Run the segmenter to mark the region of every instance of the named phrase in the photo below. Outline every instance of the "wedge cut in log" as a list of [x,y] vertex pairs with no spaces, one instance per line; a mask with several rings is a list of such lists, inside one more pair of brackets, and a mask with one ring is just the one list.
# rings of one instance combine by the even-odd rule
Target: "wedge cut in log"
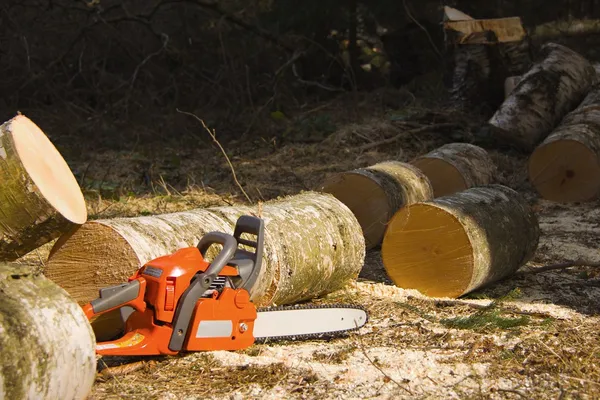
[[473,18],[459,10],[452,7],[446,6],[443,7],[444,13],[444,21],[454,21],[473,20]]
[[428,178],[431,183],[435,198],[451,194],[477,186],[482,186],[491,184],[497,167],[485,149],[468,143],[451,143],[442,146],[424,155],[414,159],[411,163],[423,172]]
[[69,167],[56,148],[38,126],[25,116],[20,114],[0,126],[0,260],[12,261],[49,242],[77,226],[87,221],[87,209],[81,190]]
[[589,61],[579,54],[564,46],[553,43],[548,43],[541,48],[539,61],[527,72],[522,77],[520,81],[488,122],[496,139],[511,145],[524,151],[531,152],[542,140],[546,138],[567,113],[573,110],[580,103],[597,80],[595,69]]
[[196,246],[200,238],[209,231],[218,231],[232,234],[237,218],[244,214],[259,215],[265,220],[265,239],[261,273],[251,291],[251,298],[257,305],[288,304],[317,297],[339,289],[357,277],[363,265],[365,253],[364,239],[358,221],[347,207],[331,195],[313,192],[305,193],[263,203],[260,210],[254,206],[217,207],[153,216],[89,221],[72,234],[59,239],[51,251],[44,274],[64,288],[81,304],[97,297],[100,288],[125,282],[143,264],[157,257],[169,254],[182,247]]
[[559,202],[583,202],[597,199],[600,194],[600,86],[596,85],[577,108],[566,116],[560,124],[533,152],[528,163],[529,180],[541,196],[548,200]]
[[371,166],[337,174],[327,179],[321,187],[321,191],[332,194],[351,209],[358,220],[363,232],[367,249],[370,249],[380,244],[384,234],[386,225],[390,219],[400,207],[417,202],[433,199],[433,189],[426,175],[416,167],[408,163],[396,161],[386,161]]
[[522,41],[526,37],[526,32],[522,24],[520,17],[507,17],[509,18],[489,19],[473,19],[449,20],[444,22],[444,28],[449,36],[448,38],[450,43],[463,44],[472,44],[476,43],[485,44],[490,44]]
[[498,280],[511,274],[531,259],[537,248],[540,234],[537,218],[523,197],[510,188],[500,185],[489,185],[484,187],[471,188],[459,193],[408,206],[401,209],[390,222],[382,246],[382,259],[386,272],[397,286],[407,289],[415,289],[428,296],[456,298]]
[[13,400],[38,399],[42,400],[67,399],[86,399],[90,394],[96,374],[95,339],[90,325],[80,306],[62,289],[39,273],[34,272],[31,267],[7,263],[1,263],[0,271],[0,398]]

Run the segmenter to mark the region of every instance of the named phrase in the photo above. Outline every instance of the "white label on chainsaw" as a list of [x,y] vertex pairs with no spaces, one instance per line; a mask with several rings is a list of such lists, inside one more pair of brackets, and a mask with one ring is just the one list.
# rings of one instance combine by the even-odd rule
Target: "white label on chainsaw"
[[232,335],[233,331],[233,324],[231,320],[202,320],[199,325],[196,334],[196,338],[228,337]]

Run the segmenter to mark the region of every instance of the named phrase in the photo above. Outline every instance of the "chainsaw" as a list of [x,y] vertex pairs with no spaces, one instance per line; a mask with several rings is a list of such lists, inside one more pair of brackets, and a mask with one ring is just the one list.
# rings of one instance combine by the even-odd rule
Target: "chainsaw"
[[[96,343],[96,352],[101,355],[135,356],[148,355],[173,355],[183,351],[239,350],[260,342],[276,340],[296,340],[316,338],[331,338],[359,328],[367,323],[368,314],[361,306],[341,304],[320,306],[302,305],[257,308],[250,298],[250,291],[260,274],[264,237],[264,220],[243,214],[237,221],[232,235],[221,232],[209,232],[201,238],[196,247],[181,248],[172,254],[160,257],[146,263],[125,283],[99,290],[99,297],[82,307],[89,321],[102,314],[118,310],[126,328],[119,339]],[[211,245],[221,245],[221,249],[210,263],[206,258]]]

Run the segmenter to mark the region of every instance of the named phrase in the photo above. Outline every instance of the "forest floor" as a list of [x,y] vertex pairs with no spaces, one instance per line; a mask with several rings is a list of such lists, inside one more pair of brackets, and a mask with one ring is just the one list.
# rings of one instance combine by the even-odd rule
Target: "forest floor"
[[[538,212],[542,234],[535,258],[511,277],[460,299],[428,298],[415,291],[398,288],[387,280],[378,249],[369,252],[358,282],[315,302],[354,301],[365,306],[371,315],[368,324],[360,330],[334,340],[255,345],[247,350],[234,352],[217,351],[143,360],[122,360],[100,359],[100,371],[90,399],[307,399],[536,398],[541,399],[600,398],[600,271],[600,203],[562,205],[539,200],[526,180],[526,156],[514,152],[489,149],[500,170],[496,181],[522,192]],[[350,118],[329,117],[327,105],[306,113],[303,120],[281,121],[277,117],[265,122],[265,132],[280,129],[290,135],[257,137],[224,145],[237,179],[252,202],[318,188],[328,175],[390,159],[405,161],[447,142],[468,140],[474,122],[467,115],[414,105],[397,112],[376,112],[356,123]],[[248,201],[233,178],[230,164],[200,125],[194,137],[198,145],[143,144],[127,150],[104,150],[83,155],[65,145],[61,149],[85,191],[91,219],[155,214],[216,205],[233,204]],[[579,260],[574,267],[535,272],[540,266]],[[24,258],[42,263],[49,245]],[[430,131],[413,132],[423,124],[446,124]],[[314,119],[294,138],[294,128],[309,117]],[[365,145],[396,137],[390,144],[361,149]]]

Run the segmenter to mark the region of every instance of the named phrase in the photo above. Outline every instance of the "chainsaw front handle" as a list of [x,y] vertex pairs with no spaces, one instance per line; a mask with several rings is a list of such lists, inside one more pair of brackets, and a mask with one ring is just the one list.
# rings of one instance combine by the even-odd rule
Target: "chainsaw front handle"
[[238,244],[237,240],[231,235],[220,232],[210,232],[202,237],[197,246],[203,258],[206,258],[206,253],[212,244],[221,244],[223,247],[219,254],[215,257],[206,271],[202,274],[203,280],[201,284],[205,290],[209,288],[212,282],[232,258],[237,250]]
[[144,300],[146,285],[146,281],[142,276],[127,283],[122,284],[102,289],[99,291],[100,296],[83,307],[84,312],[89,319],[102,314],[124,307],[129,306],[140,312],[144,312],[146,308],[146,304]]

